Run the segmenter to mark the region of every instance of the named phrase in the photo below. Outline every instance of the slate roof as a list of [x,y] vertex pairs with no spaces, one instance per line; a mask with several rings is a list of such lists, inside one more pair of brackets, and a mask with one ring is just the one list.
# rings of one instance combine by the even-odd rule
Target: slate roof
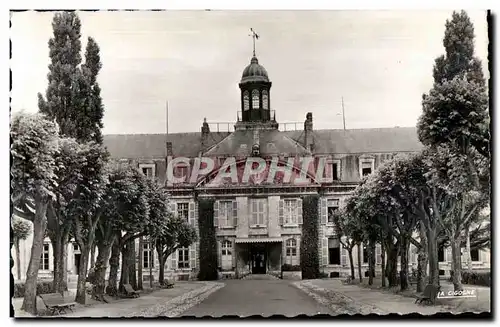
[[[131,159],[140,158],[144,159],[165,158],[166,154],[166,142],[172,142],[172,146],[173,154],[177,156],[179,155],[191,157],[197,156],[201,148],[201,132],[193,132],[189,133],[174,133],[167,136],[164,134],[112,134],[104,135],[103,142],[113,158],[120,159]],[[218,143],[230,134],[227,132],[211,132],[208,139],[207,145],[209,146]]]
[[[283,154],[306,154],[309,152],[301,144],[293,140],[283,133],[277,130],[259,130],[259,136],[260,152],[262,155]],[[254,143],[254,130],[237,130],[219,143],[215,145],[204,154],[207,156],[225,156],[234,155],[249,156],[252,151],[252,147]]]
[[[314,153],[323,154],[334,154],[390,152],[411,152],[420,150],[422,146],[418,139],[416,127],[397,127],[394,128],[358,129],[346,130],[338,129],[313,131]],[[166,153],[166,141],[172,142],[174,156],[196,157],[201,149],[201,132],[179,133],[169,134],[166,138],[165,134],[122,134],[104,135],[104,143],[113,157],[118,159],[151,158],[164,158]],[[211,132],[208,141],[209,148],[205,155],[250,155],[253,142],[253,130],[230,132]],[[308,151],[301,144],[304,140],[304,131],[292,131],[280,132],[276,130],[261,130],[259,137],[261,146],[260,150],[262,154],[287,153],[304,154]],[[241,144],[246,144],[246,147],[241,147]],[[268,142],[274,145],[267,146]]]
[[[314,153],[328,154],[335,153],[343,154],[354,153],[396,152],[412,152],[420,150],[423,146],[418,139],[417,131],[415,127],[396,127],[392,128],[354,129],[348,130],[339,129],[323,130],[313,130]],[[287,131],[282,133],[297,141],[304,142],[304,131]]]

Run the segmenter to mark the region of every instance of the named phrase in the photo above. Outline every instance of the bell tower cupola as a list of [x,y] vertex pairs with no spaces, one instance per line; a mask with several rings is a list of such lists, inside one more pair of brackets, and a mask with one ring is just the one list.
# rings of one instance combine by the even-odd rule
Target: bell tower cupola
[[252,28],[250,36],[253,38],[253,55],[249,65],[244,69],[239,86],[241,93],[241,122],[266,122],[275,121],[274,114],[271,114],[270,103],[270,89],[272,84],[269,79],[266,69],[261,65],[260,65],[255,53],[255,42],[259,37]]

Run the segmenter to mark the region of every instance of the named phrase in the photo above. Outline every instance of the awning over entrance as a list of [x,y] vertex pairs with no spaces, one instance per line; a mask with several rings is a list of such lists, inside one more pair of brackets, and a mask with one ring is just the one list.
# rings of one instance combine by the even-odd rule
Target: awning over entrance
[[282,242],[282,239],[280,238],[274,237],[276,238],[237,238],[235,239],[235,243],[275,243]]

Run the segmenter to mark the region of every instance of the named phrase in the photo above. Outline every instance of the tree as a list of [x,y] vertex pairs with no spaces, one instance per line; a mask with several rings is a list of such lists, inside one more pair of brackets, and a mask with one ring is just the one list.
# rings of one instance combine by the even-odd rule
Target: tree
[[31,224],[24,220],[13,216],[11,220],[11,224],[12,226],[14,243],[16,254],[17,280],[21,280],[20,257],[20,240],[26,240],[29,235],[30,235],[31,231]]
[[[349,258],[351,274],[351,278],[355,280],[355,275],[353,257],[352,251],[355,245],[357,245],[359,249],[363,236],[363,232],[358,220],[350,214],[350,210],[354,205],[355,198],[351,197],[347,199],[345,207],[339,211],[335,212],[333,217],[336,234],[341,241],[342,246],[347,250]],[[362,281],[361,266],[358,262],[358,266],[360,282]],[[360,257],[358,253],[358,261],[360,260]],[[344,240],[342,240],[342,236],[344,236]]]
[[167,258],[179,248],[189,247],[192,244],[198,240],[196,230],[184,220],[172,215],[167,220],[167,226],[162,232],[158,233],[154,236],[156,240],[155,245],[158,255],[160,267],[159,278],[160,285],[164,285],[164,266]]
[[[16,207],[13,213],[20,217],[27,218],[33,221],[33,241],[25,286],[25,291],[22,309],[33,314],[37,314],[36,301],[36,290],[38,273],[47,220],[46,215],[48,203],[54,196],[56,173],[55,157],[58,151],[58,127],[56,123],[46,120],[41,114],[29,114],[21,113],[13,117],[10,130],[12,163],[11,168],[11,184],[13,191],[14,204]],[[34,212],[25,206],[26,202],[34,202]]]

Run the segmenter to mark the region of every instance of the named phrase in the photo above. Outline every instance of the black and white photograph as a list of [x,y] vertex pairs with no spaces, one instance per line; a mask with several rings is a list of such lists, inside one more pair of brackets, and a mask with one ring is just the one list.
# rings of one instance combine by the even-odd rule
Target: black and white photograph
[[73,318],[218,318],[321,317],[334,320],[365,316],[376,321],[397,313],[403,317],[492,317],[491,142],[492,132],[490,10],[429,10],[16,10],[10,10],[10,266],[10,315],[14,318],[48,319]]

